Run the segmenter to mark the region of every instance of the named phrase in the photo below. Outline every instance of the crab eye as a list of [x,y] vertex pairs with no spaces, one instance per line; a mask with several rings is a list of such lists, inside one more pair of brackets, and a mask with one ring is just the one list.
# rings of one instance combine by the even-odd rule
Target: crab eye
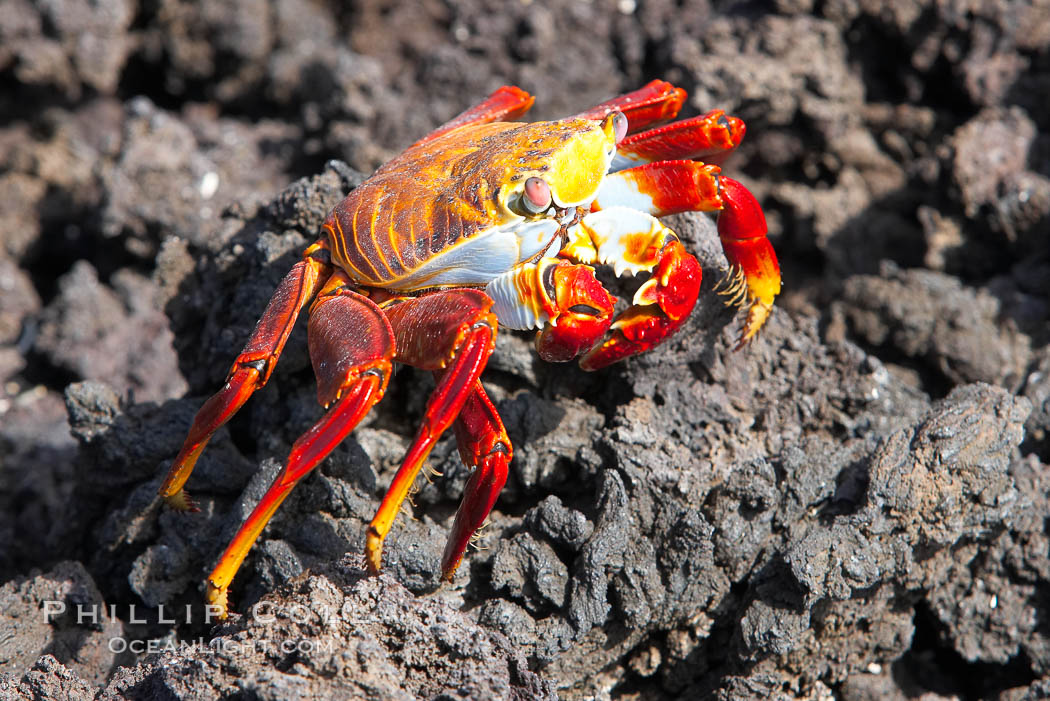
[[621,143],[627,134],[628,128],[628,120],[623,112],[617,111],[612,114],[615,137],[615,141],[617,145]]
[[537,214],[544,211],[549,208],[552,202],[552,197],[550,187],[543,179],[534,176],[528,178],[524,184],[524,191],[522,200],[522,204],[530,213]]
[[615,142],[615,145],[619,145],[626,136],[629,128],[628,120],[624,113],[618,110],[607,113],[601,122],[601,127],[607,134],[611,123]]

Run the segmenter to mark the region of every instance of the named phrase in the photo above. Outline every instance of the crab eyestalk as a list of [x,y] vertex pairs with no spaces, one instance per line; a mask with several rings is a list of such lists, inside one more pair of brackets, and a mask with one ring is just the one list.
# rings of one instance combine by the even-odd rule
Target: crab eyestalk
[[552,203],[552,196],[550,187],[543,179],[534,176],[527,179],[524,184],[523,190],[522,205],[525,210],[532,214],[538,214],[548,209]]
[[607,119],[611,118],[615,137],[615,144],[620,145],[628,135],[629,127],[628,119],[622,111],[613,111]]

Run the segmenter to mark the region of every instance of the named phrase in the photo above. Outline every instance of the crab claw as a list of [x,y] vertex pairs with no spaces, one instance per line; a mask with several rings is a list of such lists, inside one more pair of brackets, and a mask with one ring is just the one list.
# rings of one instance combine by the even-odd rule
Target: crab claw
[[[763,211],[755,198],[739,181],[720,175],[720,167],[684,160],[669,160],[649,163],[611,174],[604,181],[592,209],[632,208],[653,216],[661,216],[687,211],[718,211],[718,231],[724,252],[734,272],[727,288],[720,291],[730,304],[748,307],[747,317],[737,345],[738,350],[754,336],[767,320],[781,285],[780,269],[774,249],[766,237],[767,227]],[[571,257],[586,261],[599,260],[616,264],[618,252],[610,248],[603,256],[595,252],[590,239],[577,237],[566,247]],[[606,229],[615,231],[615,227],[603,223]],[[632,247],[624,245],[625,253]]]
[[595,345],[608,332],[615,307],[615,298],[607,292],[596,278],[592,267],[558,258],[541,258],[537,262],[520,266],[492,280],[484,290],[493,300],[493,309],[505,327],[524,330],[539,328],[535,341],[538,354],[548,362],[562,362],[571,360]]
[[654,347],[676,331],[692,311],[698,296],[702,275],[700,264],[683,246],[676,235],[651,214],[617,204],[589,214],[569,230],[569,241],[560,253],[566,258],[611,265],[616,274],[649,272],[652,276],[636,292],[631,306],[612,323],[605,339],[581,357],[580,364],[584,370],[594,370]]
[[598,282],[591,267],[560,261],[544,269],[542,276],[546,290],[555,307],[549,324],[536,334],[536,350],[544,360],[551,362],[563,362],[571,360],[589,349],[606,334],[611,324],[616,299]]
[[703,272],[696,258],[690,254],[678,240],[671,240],[663,247],[651,278],[639,288],[634,297],[632,305],[612,323],[610,336],[580,359],[580,366],[585,370],[597,370],[632,355],[649,350],[677,331],[692,311],[697,300]]
[[774,300],[781,288],[781,277],[779,265],[774,249],[766,236],[767,224],[761,208],[753,194],[737,181],[723,176],[719,180],[723,206],[718,218],[718,232],[726,256],[731,266],[738,271],[737,277],[724,293],[750,301],[746,320],[736,347],[738,350],[754,337],[770,315]]

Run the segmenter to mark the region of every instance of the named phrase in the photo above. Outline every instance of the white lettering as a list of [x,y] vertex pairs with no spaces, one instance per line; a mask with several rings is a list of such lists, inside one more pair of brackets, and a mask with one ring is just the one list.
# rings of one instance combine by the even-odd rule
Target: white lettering
[[294,622],[301,625],[308,623],[310,620],[310,610],[300,604],[293,604],[289,610],[289,617]]
[[212,622],[213,618],[217,619],[221,619],[222,613],[222,607],[215,604],[205,604],[205,624],[208,624]]
[[66,604],[62,601],[58,601],[46,600],[44,603],[44,610],[45,622],[50,623],[51,621],[51,617],[60,615],[66,611]]
[[271,604],[264,602],[257,602],[252,609],[252,614],[253,620],[263,623],[273,623],[275,620],[275,616],[271,613],[263,613],[264,606],[267,611],[271,611]]
[[136,607],[134,603],[129,606],[129,617],[128,622],[132,624],[145,624],[147,621],[144,619],[136,619],[135,615]]
[[175,624],[176,622],[174,618],[170,619],[166,619],[164,616],[165,609],[164,604],[158,604],[158,623],[165,624]]
[[90,619],[91,624],[98,625],[99,606],[93,604],[85,606],[81,604],[77,604],[77,625],[84,625],[85,619]]

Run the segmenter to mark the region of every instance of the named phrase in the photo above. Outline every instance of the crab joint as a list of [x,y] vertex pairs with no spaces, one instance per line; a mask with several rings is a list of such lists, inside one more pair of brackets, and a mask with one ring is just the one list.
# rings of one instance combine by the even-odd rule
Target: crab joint
[[522,329],[541,328],[536,339],[537,351],[545,360],[555,362],[567,361],[590,349],[608,331],[616,301],[596,279],[590,266],[552,258],[542,258],[537,263],[526,265],[502,275],[488,284],[486,291],[494,300],[493,309],[506,327]]

